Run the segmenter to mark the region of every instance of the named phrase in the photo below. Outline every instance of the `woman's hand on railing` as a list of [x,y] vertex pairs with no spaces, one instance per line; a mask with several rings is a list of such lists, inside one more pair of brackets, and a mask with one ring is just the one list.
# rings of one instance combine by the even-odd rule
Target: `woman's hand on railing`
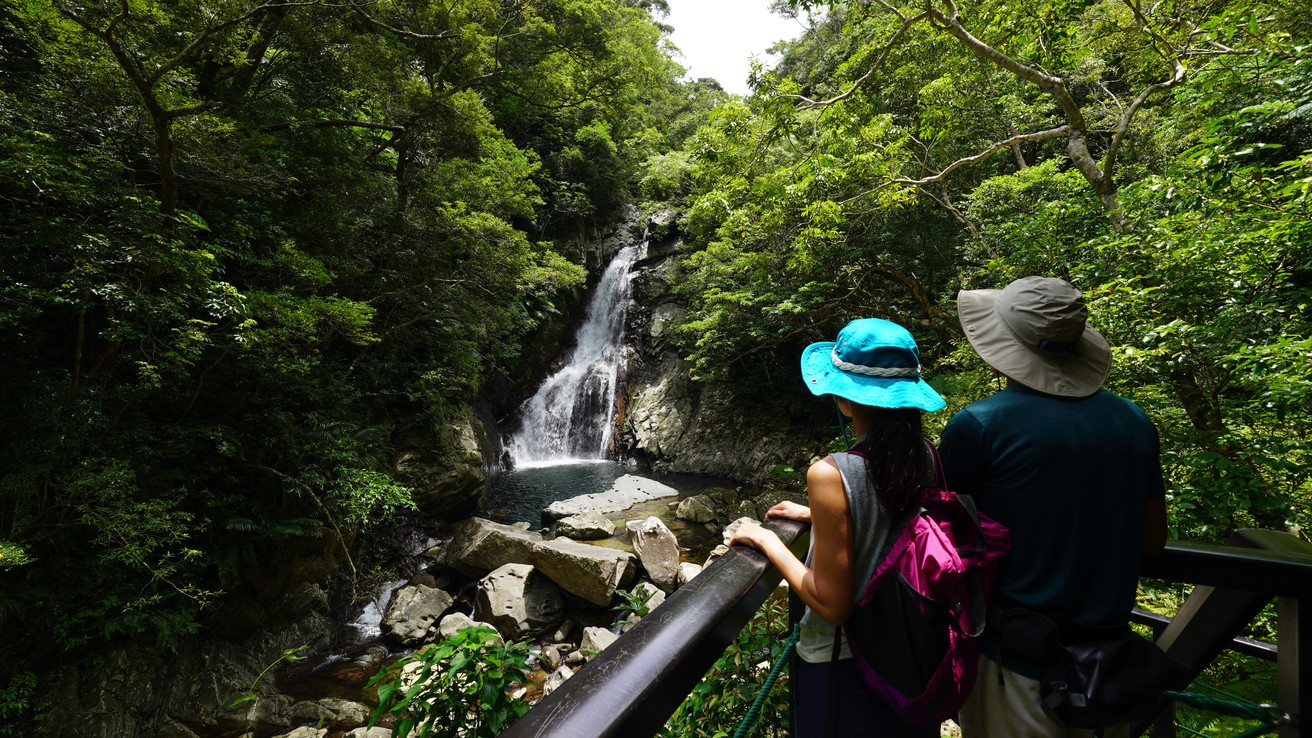
[[765,528],[755,522],[742,522],[735,530],[728,542],[729,546],[740,544],[748,545],[760,550],[773,560],[772,551],[777,555],[779,549],[787,550],[774,531]]
[[812,523],[811,511],[809,507],[789,501],[783,501],[773,506],[767,511],[765,516],[767,520],[775,518],[793,520],[806,523]]

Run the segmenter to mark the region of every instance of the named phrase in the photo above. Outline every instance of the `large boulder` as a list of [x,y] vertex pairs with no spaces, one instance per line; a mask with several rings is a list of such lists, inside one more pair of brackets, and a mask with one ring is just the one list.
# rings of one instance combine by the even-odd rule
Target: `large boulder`
[[616,589],[626,586],[636,578],[637,561],[633,554],[578,542],[567,538],[559,538],[537,544],[533,551],[532,564],[566,591],[592,604],[603,607],[609,605]]
[[679,568],[679,547],[674,535],[659,517],[651,516],[644,520],[627,522],[627,527],[633,547],[652,582],[665,591],[670,592],[676,588]]
[[608,538],[615,532],[615,524],[594,509],[580,514],[570,516],[557,521],[553,527],[553,531],[556,536],[565,537],[577,540],[592,540]]
[[636,577],[637,559],[630,553],[581,543],[568,538],[558,538],[545,542],[540,534],[478,518],[474,518],[459,525],[447,548],[447,565],[471,576],[479,576],[511,563],[532,565],[566,591],[598,606],[608,605],[616,589],[628,585]]
[[638,503],[666,497],[675,497],[678,493],[676,489],[657,481],[636,475],[626,474],[615,480],[610,489],[604,492],[584,495],[551,503],[542,513],[542,520],[552,522],[571,516],[587,512],[610,513],[621,512]]
[[[438,628],[439,636],[443,639],[453,636],[464,630],[477,627],[490,627],[496,630],[490,623],[475,621],[463,613],[456,612],[445,616],[440,622]],[[500,645],[504,645],[503,641]]]
[[439,619],[453,604],[453,597],[443,590],[421,584],[401,587],[393,594],[381,622],[382,634],[404,646],[416,646],[431,641],[436,633]]
[[679,571],[677,582],[679,587],[684,586],[703,571],[703,567],[701,565],[689,562],[680,562]]
[[446,564],[468,576],[479,576],[509,563],[532,563],[534,550],[542,541],[542,535],[480,518],[472,518],[457,525],[453,536],[446,546]]
[[564,600],[558,588],[528,564],[506,564],[478,581],[476,589],[475,618],[490,623],[506,640],[518,640],[547,632],[560,623],[564,615]]
[[715,521],[717,513],[709,497],[702,495],[696,495],[681,500],[676,509],[676,516],[681,519],[697,523],[709,523]]

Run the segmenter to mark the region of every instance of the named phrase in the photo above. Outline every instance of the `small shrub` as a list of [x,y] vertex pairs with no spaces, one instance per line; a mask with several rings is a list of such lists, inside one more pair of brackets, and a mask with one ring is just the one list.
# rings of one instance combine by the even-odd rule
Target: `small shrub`
[[413,732],[420,738],[432,735],[459,735],[471,738],[489,738],[494,737],[529,710],[528,701],[507,694],[514,685],[526,683],[528,672],[528,643],[519,642],[503,644],[496,630],[484,625],[466,629],[400,660],[370,680],[366,688],[377,688],[379,703],[368,724],[372,728],[384,714],[394,717],[393,737],[406,738]]
[[622,601],[610,609],[617,612],[620,620],[624,619],[631,613],[640,619],[646,616],[650,611],[649,602],[655,593],[650,590],[643,591],[618,589],[615,594]]

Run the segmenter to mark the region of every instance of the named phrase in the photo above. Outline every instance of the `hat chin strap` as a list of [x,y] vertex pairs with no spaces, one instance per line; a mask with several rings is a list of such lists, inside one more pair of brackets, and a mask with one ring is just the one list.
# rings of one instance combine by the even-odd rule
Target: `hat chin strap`
[[907,378],[920,376],[920,366],[910,367],[873,367],[846,362],[839,358],[836,348],[831,353],[831,360],[833,365],[840,370],[865,376],[880,378]]

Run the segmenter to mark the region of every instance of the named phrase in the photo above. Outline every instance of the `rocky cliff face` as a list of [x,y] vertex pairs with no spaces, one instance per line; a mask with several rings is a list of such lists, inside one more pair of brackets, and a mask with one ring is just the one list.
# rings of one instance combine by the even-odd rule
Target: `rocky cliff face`
[[634,284],[635,305],[631,310],[626,335],[635,348],[635,356],[628,373],[625,412],[621,422],[621,444],[628,455],[658,471],[698,473],[757,483],[767,481],[781,463],[799,468],[821,448],[814,429],[795,423],[780,422],[780,415],[740,396],[742,389],[729,383],[694,382],[670,335],[671,327],[681,320],[685,311],[672,290],[679,276],[675,255],[679,242],[676,236],[649,245],[647,258],[641,262]]

